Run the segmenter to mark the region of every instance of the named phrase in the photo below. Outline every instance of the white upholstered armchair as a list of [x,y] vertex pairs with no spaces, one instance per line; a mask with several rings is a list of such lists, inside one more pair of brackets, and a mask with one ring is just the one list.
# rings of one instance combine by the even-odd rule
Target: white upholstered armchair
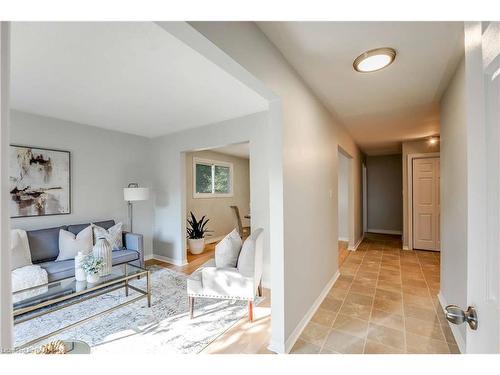
[[190,315],[193,318],[195,298],[207,298],[224,299],[243,300],[248,301],[248,312],[249,320],[253,321],[253,306],[256,295],[262,296],[262,289],[261,285],[263,262],[263,229],[256,229],[244,242],[239,255],[236,268],[217,268],[213,259],[206,263],[189,276],[187,282],[187,291],[189,303]]

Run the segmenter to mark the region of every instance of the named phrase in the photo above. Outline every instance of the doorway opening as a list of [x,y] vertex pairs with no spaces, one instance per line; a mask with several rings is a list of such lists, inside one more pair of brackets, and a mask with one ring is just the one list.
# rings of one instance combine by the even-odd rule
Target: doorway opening
[[205,229],[208,231],[204,240],[206,251],[202,248],[193,248],[193,241],[187,240],[186,247],[186,257],[188,264],[198,260],[213,257],[215,245],[234,229],[244,241],[251,234],[250,185],[250,163],[249,142],[245,142],[206,150],[185,152],[186,190],[185,198],[186,220],[192,220],[191,213],[196,220],[208,220]]
[[352,169],[351,165],[352,159],[346,152],[339,147],[338,152],[338,235],[338,263],[339,267],[342,265],[349,253],[349,248],[353,245],[351,224],[352,220],[351,203],[352,196],[351,187],[351,179]]

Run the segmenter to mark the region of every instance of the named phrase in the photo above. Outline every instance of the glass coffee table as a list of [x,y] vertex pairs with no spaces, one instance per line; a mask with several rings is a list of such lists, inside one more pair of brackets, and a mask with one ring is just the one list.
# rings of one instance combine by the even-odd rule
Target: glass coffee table
[[[14,349],[18,350],[29,347],[36,343],[74,327],[133,303],[145,298],[149,307],[151,307],[151,290],[150,271],[131,264],[120,264],[112,267],[111,275],[101,276],[98,282],[90,284],[84,281],[78,281],[73,277],[13,292],[13,304],[14,326],[30,320],[65,308],[119,289],[124,289],[127,297],[130,289],[138,292],[139,296],[75,322],[25,343]],[[146,291],[128,283],[130,279],[140,278],[146,276]]]

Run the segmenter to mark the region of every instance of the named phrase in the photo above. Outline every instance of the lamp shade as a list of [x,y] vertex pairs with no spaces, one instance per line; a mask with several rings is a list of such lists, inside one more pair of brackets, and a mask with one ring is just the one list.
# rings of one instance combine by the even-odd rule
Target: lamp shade
[[124,192],[124,200],[127,201],[139,201],[148,200],[149,198],[149,188],[135,187],[134,187],[123,188]]

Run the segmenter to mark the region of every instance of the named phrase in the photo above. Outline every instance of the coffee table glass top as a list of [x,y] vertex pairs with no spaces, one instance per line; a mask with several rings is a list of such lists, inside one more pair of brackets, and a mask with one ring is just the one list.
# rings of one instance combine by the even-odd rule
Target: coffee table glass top
[[147,272],[145,269],[129,264],[113,265],[111,274],[100,277],[98,282],[90,284],[85,281],[78,281],[73,277],[18,291],[13,293],[13,305],[14,315],[17,315],[16,312],[21,313],[28,308],[43,305],[39,307],[47,306],[51,301],[56,302],[74,297],[100,289],[134,276]]

